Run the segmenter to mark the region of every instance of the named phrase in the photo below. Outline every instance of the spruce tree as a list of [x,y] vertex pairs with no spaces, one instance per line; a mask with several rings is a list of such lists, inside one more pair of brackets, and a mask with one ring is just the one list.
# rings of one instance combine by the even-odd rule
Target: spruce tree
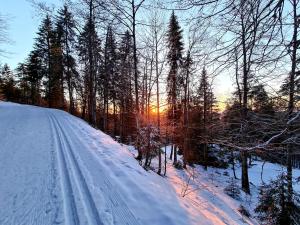
[[179,23],[175,14],[173,10],[170,20],[168,28],[167,36],[168,52],[167,57],[170,68],[167,79],[167,90],[169,110],[169,119],[171,124],[172,130],[172,140],[175,145],[174,154],[174,163],[178,162],[177,161],[177,152],[176,137],[178,137],[178,133],[176,133],[176,125],[180,116],[180,108],[178,104],[178,93],[179,89],[178,82],[179,70],[182,63],[183,40],[182,35],[182,31],[179,25]]
[[18,79],[19,84],[20,96],[20,102],[22,103],[29,104],[30,96],[30,91],[29,82],[26,80],[27,76],[27,70],[26,63],[19,63],[16,69],[16,75]]
[[300,200],[299,195],[295,193],[292,199],[289,199],[288,180],[287,174],[281,173],[275,180],[271,180],[269,184],[264,184],[260,186],[259,191],[260,189],[259,196],[259,201],[257,207],[255,208],[255,212],[258,213],[258,217],[264,224],[273,225],[294,225],[298,224],[300,216]]
[[116,45],[115,38],[113,32],[112,27],[109,26],[107,29],[106,39],[105,43],[104,52],[104,72],[102,78],[103,91],[104,103],[104,130],[107,131],[108,129],[109,100],[111,100],[113,105],[113,119],[114,123],[113,128],[113,134],[115,137],[116,133],[117,126],[116,119],[116,93],[117,87],[116,87],[118,82],[117,79],[118,79],[117,74],[117,64]]
[[52,72],[51,76],[51,80],[50,99],[52,103],[52,107],[57,108],[64,109],[65,107],[64,94],[64,77],[63,56],[63,49],[61,39],[62,34],[59,30],[55,29],[53,33],[54,33],[54,36],[52,40],[51,55],[51,72]]
[[264,87],[264,85],[260,84],[259,84],[252,87],[251,88],[249,92],[249,99],[252,103],[252,108],[254,112],[262,114],[273,114],[274,112],[273,106],[267,93]]
[[34,51],[32,51],[29,55],[25,65],[26,65],[26,76],[23,78],[29,83],[30,89],[30,100],[31,104],[36,105],[40,105],[41,103],[41,83],[42,79],[44,76],[44,71],[42,59],[39,56],[38,52]]
[[15,99],[15,84],[16,84],[13,73],[9,66],[6,64],[5,63],[1,71],[0,78],[1,79],[0,94],[8,101],[14,101]]
[[97,33],[94,21],[92,19],[88,19],[79,37],[78,44],[78,49],[79,53],[80,61],[84,66],[84,70],[85,90],[87,102],[86,101],[88,112],[88,120],[91,124],[96,125],[96,99],[97,81],[99,76],[101,59],[101,43]]
[[61,46],[62,50],[62,58],[64,78],[66,81],[68,91],[69,101],[69,112],[73,114],[75,110],[74,100],[74,96],[75,82],[78,76],[76,68],[76,63],[75,59],[73,55],[73,51],[75,50],[75,41],[76,33],[75,31],[76,27],[74,18],[67,5],[66,4],[58,11],[58,15],[56,19],[56,28],[58,35],[59,42]]
[[38,56],[41,60],[43,70],[43,74],[45,74],[45,97],[48,102],[48,106],[51,107],[53,106],[52,97],[51,99],[52,92],[51,94],[53,84],[52,83],[53,79],[52,58],[51,53],[52,55],[52,48],[54,36],[52,21],[49,15],[47,15],[40,26],[37,34],[37,38],[35,40],[35,44],[34,49]]
[[200,145],[202,149],[203,155],[203,160],[202,162],[204,163],[205,169],[207,169],[208,159],[208,149],[209,133],[208,131],[211,124],[211,122],[210,118],[212,113],[212,109],[211,108],[213,105],[213,94],[209,83],[208,80],[207,72],[205,68],[203,68],[200,81],[200,85],[197,91],[198,98],[200,109],[201,120],[199,125],[197,126],[202,127],[202,128],[200,132],[199,133],[200,141]]
[[133,47],[132,38],[129,31],[126,31],[121,40],[117,50],[118,54],[118,65],[119,76],[117,88],[117,98],[119,102],[119,106],[120,110],[119,114],[120,116],[120,138],[122,142],[130,142],[131,137],[136,133],[136,122],[134,108],[134,104],[133,95],[134,91],[133,82]]

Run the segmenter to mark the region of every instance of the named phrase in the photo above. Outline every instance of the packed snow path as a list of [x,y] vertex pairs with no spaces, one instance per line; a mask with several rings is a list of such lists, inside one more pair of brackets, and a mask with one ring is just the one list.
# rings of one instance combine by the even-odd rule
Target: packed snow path
[[79,224],[106,225],[114,224],[118,225],[159,224],[176,224],[181,225],[190,224],[185,212],[178,202],[176,194],[166,182],[161,182],[161,178],[143,170],[131,156],[127,150],[114,141],[108,136],[88,126],[85,122],[62,111],[22,105],[0,102],[0,224],[25,225],[35,224],[39,225],[58,224],[75,225]]

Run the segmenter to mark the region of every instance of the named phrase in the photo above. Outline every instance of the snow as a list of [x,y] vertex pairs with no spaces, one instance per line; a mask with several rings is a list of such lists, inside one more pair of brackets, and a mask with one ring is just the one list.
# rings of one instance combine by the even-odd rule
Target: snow
[[[4,102],[0,102],[0,224],[8,225],[25,224],[48,225],[52,224],[131,225],[141,224],[146,225],[172,225],[231,224],[259,224],[254,218],[249,219],[242,216],[238,210],[240,204],[247,206],[252,213],[253,208],[249,207],[258,199],[255,191],[252,198],[243,194],[241,201],[234,200],[224,193],[224,189],[231,177],[223,175],[227,171],[230,176],[231,170],[224,170],[210,168],[205,172],[200,165],[186,170],[176,170],[168,160],[167,177],[158,176],[155,172],[144,170],[133,157],[132,148],[115,142],[111,137],[93,128],[82,120],[60,110],[50,109]],[[250,179],[254,186],[254,191],[260,183],[260,172],[261,164],[258,163],[249,170]],[[274,171],[281,170],[279,165],[266,163],[263,177],[265,181],[275,176]],[[300,175],[299,170],[295,173]]]
[[[257,220],[254,210],[258,202],[259,187],[263,182],[268,183],[271,179],[275,179],[281,173],[286,171],[285,167],[281,165],[268,162],[265,162],[261,181],[261,174],[262,166],[264,162],[260,159],[252,160],[252,166],[248,169],[248,174],[251,186],[251,195],[248,195],[241,191],[240,197],[239,201],[228,196],[224,191],[225,187],[230,184],[234,176],[231,168],[224,169],[208,167],[207,172],[201,165],[194,165],[194,168],[187,165],[187,170],[179,170],[175,169],[169,157],[171,149],[171,145],[166,147],[168,160],[167,165],[167,180],[173,187],[177,194],[181,198],[180,203],[183,208],[187,211],[192,225],[193,224],[260,224]],[[240,166],[236,161],[236,175],[238,179],[234,180],[239,187],[241,182],[241,170]],[[238,210],[242,204],[251,214],[251,218],[248,218],[242,215]],[[300,177],[300,169],[293,169],[293,176],[295,178]],[[294,183],[293,187],[296,192],[300,193],[300,183]],[[132,146],[128,146],[133,155],[137,155],[136,151]],[[157,168],[157,159],[152,160],[154,169]]]
[[[190,223],[195,225],[200,224],[210,225],[211,224],[258,224],[255,220],[244,217],[238,210],[240,202],[233,199],[224,193],[225,186],[228,185],[229,177],[223,175],[224,170],[209,167],[207,172],[200,166],[196,164],[194,168],[187,165],[187,170],[176,170],[172,164],[172,161],[168,159],[167,168],[167,181],[174,189],[180,199],[180,204],[186,211],[189,217]],[[138,153],[130,146],[130,151],[135,155]],[[167,148],[167,159],[170,154],[170,145]],[[158,160],[153,160],[154,165]]]
[[92,128],[85,122],[62,111],[1,102],[0,107],[0,175],[1,179],[0,186],[0,224],[35,224],[39,225],[54,224],[117,224],[121,225],[150,224],[189,224],[187,213],[180,205],[176,195],[171,186],[164,182],[162,178],[147,172],[139,166],[137,162],[127,150],[108,136]]

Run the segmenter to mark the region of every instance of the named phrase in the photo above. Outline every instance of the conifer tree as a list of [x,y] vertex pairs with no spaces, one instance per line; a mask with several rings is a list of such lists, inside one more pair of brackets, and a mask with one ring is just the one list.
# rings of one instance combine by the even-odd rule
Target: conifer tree
[[53,29],[52,22],[49,15],[48,14],[44,20],[43,20],[38,32],[34,48],[36,53],[37,53],[39,58],[41,59],[43,71],[43,74],[45,74],[45,98],[47,99],[49,108],[50,107],[52,107],[53,103],[51,98],[52,92],[51,94],[53,83],[52,85],[53,77],[52,62],[51,51],[53,43],[54,35]]
[[69,101],[69,112],[73,114],[75,109],[74,102],[74,97],[75,81],[78,76],[76,69],[76,62],[74,57],[72,53],[74,51],[75,43],[76,32],[75,31],[76,27],[75,25],[75,21],[72,14],[69,10],[68,5],[65,4],[58,12],[58,15],[56,19],[56,28],[58,35],[59,40],[58,40],[61,44],[62,50],[63,64],[63,68],[64,78],[66,81],[68,91]]
[[136,133],[136,129],[134,109],[133,90],[134,90],[133,85],[133,68],[132,64],[133,60],[133,47],[132,38],[129,31],[126,31],[124,35],[121,40],[118,50],[118,66],[119,76],[117,90],[117,96],[120,106],[120,113],[119,111],[120,119],[120,138],[122,142],[129,142],[128,137],[132,136]]
[[86,90],[87,98],[88,120],[91,124],[96,125],[96,98],[97,82],[99,75],[100,70],[101,50],[101,43],[97,33],[94,21],[89,17],[79,37],[79,41],[78,49],[79,53],[80,61],[84,66],[84,73],[86,84],[85,88]]
[[276,225],[295,225],[299,223],[300,201],[299,194],[295,193],[291,199],[289,199],[288,180],[287,174],[281,173],[275,180],[271,180],[269,184],[262,184],[259,189],[259,200],[258,204],[255,209],[255,212],[258,213],[258,217],[263,223],[261,224]]
[[209,117],[210,117],[213,98],[213,94],[212,94],[210,85],[208,81],[208,79],[207,72],[205,68],[203,68],[201,76],[200,85],[198,89],[198,95],[201,112],[200,111],[201,119],[201,124],[199,124],[202,128],[202,132],[200,132],[201,145],[203,153],[203,162],[205,166],[206,170],[207,168],[208,152],[208,142],[209,136],[208,132],[210,123]]
[[41,101],[41,83],[42,79],[44,76],[44,70],[42,61],[39,55],[36,51],[32,51],[29,55],[25,65],[26,65],[26,75],[24,78],[24,80],[28,81],[30,88],[30,100],[31,104],[35,105],[39,105],[41,104],[40,99]]
[[64,92],[64,77],[63,56],[63,49],[61,39],[62,34],[59,29],[55,29],[53,32],[54,35],[52,40],[51,55],[51,80],[50,99],[52,103],[52,107],[57,108],[64,109],[65,107]]
[[[179,92],[178,81],[179,71],[182,61],[183,41],[182,35],[182,31],[179,25],[179,23],[175,14],[173,10],[169,23],[167,35],[168,47],[168,53],[167,57],[170,68],[167,79],[167,92],[168,96],[169,114],[169,119],[171,124],[172,130],[172,142],[176,142],[175,138],[179,135],[176,132],[176,124],[180,116],[180,109],[178,101],[178,90]],[[177,161],[177,147],[175,143],[174,156],[174,163],[178,162]]]
[[251,88],[249,92],[249,99],[251,103],[252,101],[252,107],[253,111],[258,113],[265,114],[273,114],[274,112],[273,106],[267,93],[264,87],[264,86],[265,85],[259,84],[252,87]]
[[102,81],[103,79],[103,83],[104,111],[104,130],[107,131],[108,127],[108,119],[109,109],[108,111],[109,105],[109,99],[111,99],[113,106],[113,135],[115,136],[117,131],[116,112],[116,86],[118,81],[116,80],[118,79],[117,74],[117,64],[116,47],[115,38],[113,32],[112,27],[109,26],[107,29],[106,39],[105,43],[104,52],[104,71]]
[[7,101],[14,101],[15,99],[15,80],[13,76],[13,73],[10,68],[7,64],[4,64],[4,65],[1,71],[0,78],[1,82],[0,83],[0,94],[4,96]]
[[20,94],[20,102],[27,104],[31,103],[30,102],[30,88],[28,80],[26,79],[27,77],[27,68],[26,63],[19,63],[16,69],[16,75],[18,79]]

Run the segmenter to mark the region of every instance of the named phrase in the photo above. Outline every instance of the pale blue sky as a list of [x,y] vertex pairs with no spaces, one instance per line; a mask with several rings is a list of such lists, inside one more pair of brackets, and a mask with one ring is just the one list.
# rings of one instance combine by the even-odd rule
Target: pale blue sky
[[[37,15],[37,13],[31,5],[31,3],[26,0],[0,0],[0,13],[9,17],[8,25],[9,27],[8,34],[9,32],[9,38],[13,42],[2,47],[10,53],[5,56],[0,58],[0,62],[4,63],[8,63],[14,69],[18,63],[24,61],[28,54],[31,50],[34,42],[34,38],[38,28],[41,19]],[[59,2],[59,0],[47,0],[47,2]]]

